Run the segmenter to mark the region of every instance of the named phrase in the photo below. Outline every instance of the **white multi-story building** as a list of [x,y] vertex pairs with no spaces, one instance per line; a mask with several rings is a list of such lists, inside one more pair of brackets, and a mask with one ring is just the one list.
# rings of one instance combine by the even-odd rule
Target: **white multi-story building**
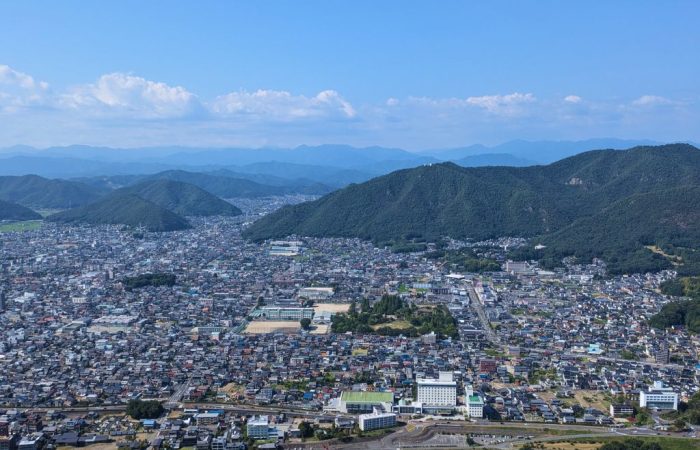
[[360,430],[365,431],[392,427],[396,425],[396,420],[397,414],[391,413],[383,413],[376,410],[371,414],[365,414],[359,415],[359,426]]
[[249,438],[257,440],[265,439],[269,439],[270,433],[269,420],[267,416],[261,416],[257,417],[253,417],[248,420],[246,427],[247,434]]
[[678,410],[678,405],[679,395],[670,388],[664,386],[662,381],[656,381],[653,386],[646,391],[641,390],[639,399],[640,407],[661,410]]
[[445,406],[454,407],[457,403],[457,384],[453,379],[452,373],[448,372],[441,372],[438,379],[417,379],[417,402],[432,406]]

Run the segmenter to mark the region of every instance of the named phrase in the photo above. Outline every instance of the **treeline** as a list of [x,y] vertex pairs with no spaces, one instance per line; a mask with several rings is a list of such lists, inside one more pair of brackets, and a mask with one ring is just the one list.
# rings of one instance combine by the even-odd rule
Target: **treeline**
[[149,286],[155,287],[164,286],[173,286],[176,282],[176,277],[174,274],[164,273],[146,273],[148,274],[143,274],[132,277],[127,277],[122,280],[122,282],[127,290],[131,290]]
[[[363,299],[360,312],[357,307],[354,301],[347,314],[337,314],[333,317],[331,329],[334,333],[344,333],[349,331],[356,333],[372,333],[384,335],[401,335],[414,337],[434,332],[439,336],[457,338],[458,334],[456,322],[446,307],[441,305],[428,309],[419,309],[415,305],[409,304],[397,296],[386,295],[371,307],[367,299]],[[391,326],[391,323],[397,321],[407,322],[409,326]]]

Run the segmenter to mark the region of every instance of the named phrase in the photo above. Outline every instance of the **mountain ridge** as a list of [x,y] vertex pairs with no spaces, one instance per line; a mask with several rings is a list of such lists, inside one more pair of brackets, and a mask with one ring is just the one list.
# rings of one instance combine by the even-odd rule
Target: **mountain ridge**
[[[636,147],[628,150],[600,150],[583,153],[545,166],[463,168],[451,163],[434,164],[399,171],[341,189],[315,201],[286,207],[259,220],[245,230],[244,236],[255,241],[292,235],[358,237],[379,243],[416,238],[434,240],[443,237],[482,239],[505,236],[519,236],[531,238],[550,235],[585,217],[593,217],[605,208],[632,196],[691,186],[700,186],[700,150],[687,144]],[[636,223],[653,228],[651,223]]]

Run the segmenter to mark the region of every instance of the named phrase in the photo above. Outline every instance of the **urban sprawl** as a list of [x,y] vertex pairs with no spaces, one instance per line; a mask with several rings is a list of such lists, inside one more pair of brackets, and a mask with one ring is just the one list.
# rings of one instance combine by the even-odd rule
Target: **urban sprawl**
[[[662,416],[698,392],[698,339],[683,330],[656,330],[646,323],[670,299],[659,292],[659,284],[675,275],[671,272],[607,277],[603,260],[584,265],[569,261],[563,269],[543,270],[533,263],[507,260],[507,249],[524,244],[521,239],[507,238],[484,242],[449,241],[449,248],[472,247],[502,265],[498,272],[464,273],[423,253],[395,253],[356,239],[297,237],[255,244],[240,237],[243,226],[293,198],[238,201],[246,214],[238,218],[192,218],[193,230],[157,234],[115,226],[81,227],[47,223],[37,230],[0,234],[0,450],[34,450],[79,445],[227,450],[251,448],[394,448],[411,443],[429,446],[509,445],[537,436],[525,427],[515,433],[488,431],[493,424],[512,423],[511,427],[542,424],[593,433],[622,433],[631,427],[651,433],[666,431],[671,423]],[[457,335],[407,333],[412,323],[389,314],[381,324],[363,324],[376,332],[333,331],[337,315],[358,314],[389,297],[419,312],[445,306],[456,322]],[[163,408],[156,418],[127,415],[128,405],[147,404],[156,400]],[[159,273],[174,277],[174,283],[153,283]],[[147,274],[157,275],[141,284],[132,282]]]

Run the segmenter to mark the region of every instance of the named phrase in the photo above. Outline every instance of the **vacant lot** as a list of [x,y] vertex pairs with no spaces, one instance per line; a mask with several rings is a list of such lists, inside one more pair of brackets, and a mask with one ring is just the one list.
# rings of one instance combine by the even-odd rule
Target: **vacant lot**
[[406,329],[411,328],[411,324],[407,321],[403,320],[396,320],[396,321],[385,323],[374,325],[371,327],[376,330],[380,328],[385,328],[383,327],[394,329]]
[[287,333],[294,333],[299,331],[301,327],[300,323],[297,321],[253,321],[248,324],[244,332],[250,334],[266,334],[278,332]]
[[314,309],[316,313],[323,311],[335,313],[345,313],[349,310],[350,304],[344,303],[346,304],[337,303],[339,304],[333,303],[320,303],[314,305]]
[[327,325],[324,325],[320,324],[318,325],[313,325],[312,330],[309,332],[312,334],[326,334],[329,332],[329,328],[331,328]]

